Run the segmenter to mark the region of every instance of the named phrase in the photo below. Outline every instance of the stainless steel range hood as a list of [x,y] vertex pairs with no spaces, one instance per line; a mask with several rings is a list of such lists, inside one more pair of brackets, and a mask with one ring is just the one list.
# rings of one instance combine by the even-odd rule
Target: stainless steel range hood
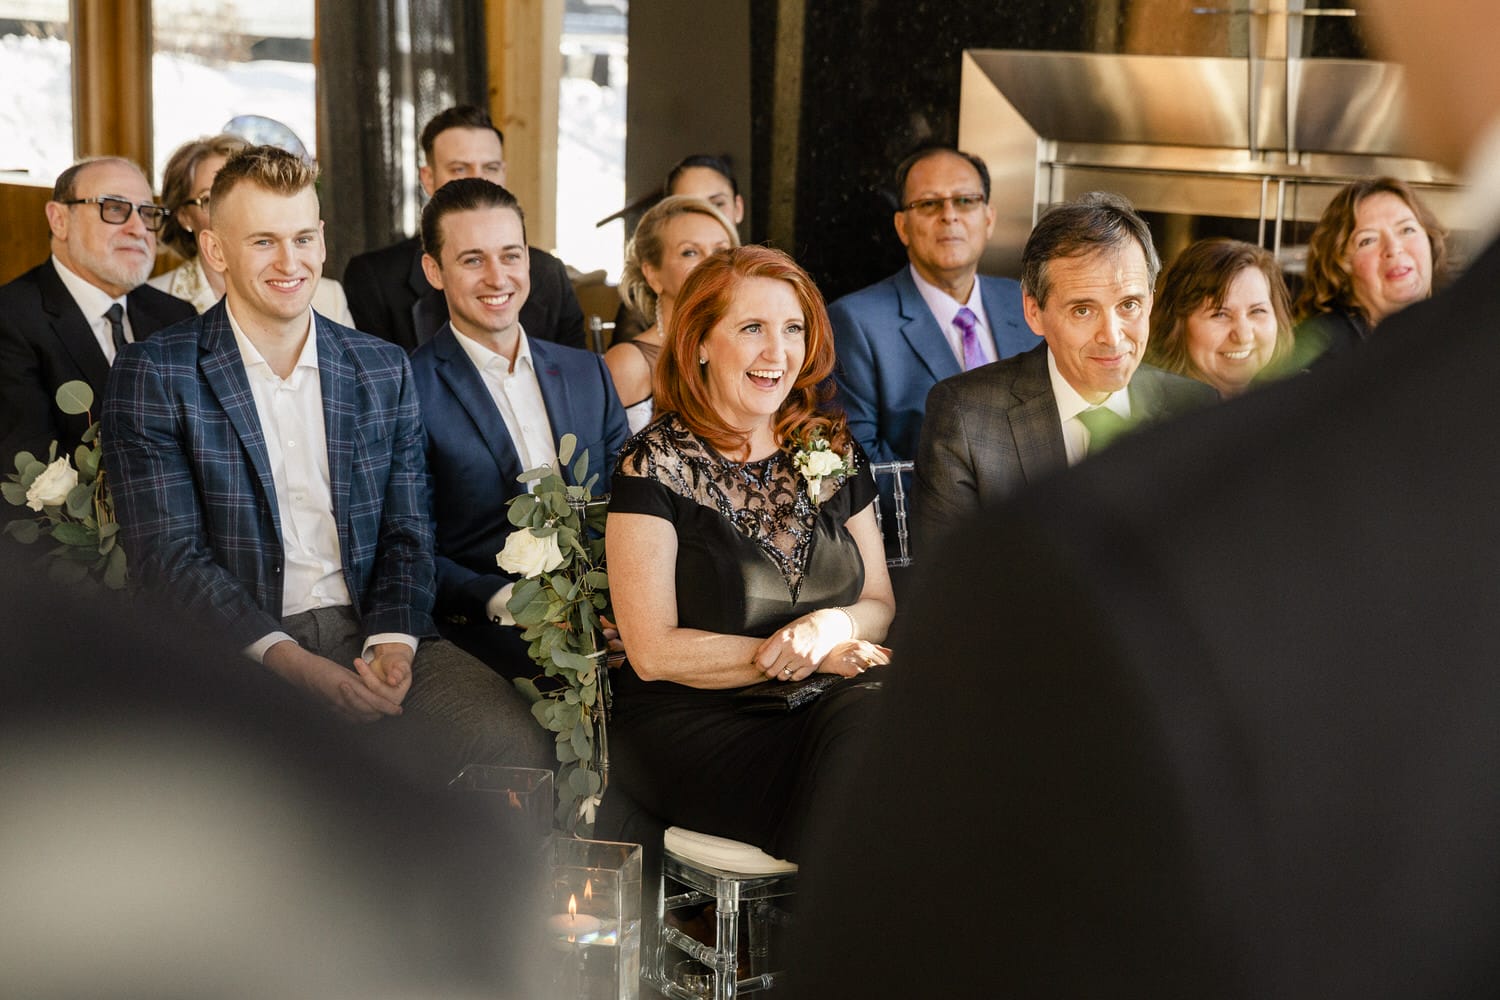
[[997,225],[982,266],[987,273],[1017,274],[1022,246],[1037,214],[1049,205],[1095,189],[1114,190],[1130,198],[1140,210],[1177,219],[1165,236],[1164,259],[1190,239],[1214,234],[1212,219],[1252,220],[1260,243],[1277,252],[1292,271],[1300,268],[1299,248],[1289,245],[1295,222],[1314,222],[1338,188],[1359,175],[1389,174],[1412,183],[1447,226],[1460,228],[1453,216],[1458,193],[1453,175],[1424,160],[1404,124],[1402,68],[1367,60],[1284,57],[1296,41],[1289,38],[1284,50],[1248,58],[970,49],[963,56],[959,144],[986,159],[993,177]]

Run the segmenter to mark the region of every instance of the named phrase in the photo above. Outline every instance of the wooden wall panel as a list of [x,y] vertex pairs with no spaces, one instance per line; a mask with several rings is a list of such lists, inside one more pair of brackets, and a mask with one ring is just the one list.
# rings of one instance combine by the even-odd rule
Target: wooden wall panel
[[50,252],[49,232],[43,208],[51,195],[51,183],[44,186],[29,184],[0,184],[0,284],[7,282],[44,260]]
[[564,0],[486,0],[486,25],[490,104],[491,116],[504,133],[508,186],[521,202],[527,216],[527,236],[532,245],[550,249],[556,245],[556,220],[559,95],[562,64],[560,49]]

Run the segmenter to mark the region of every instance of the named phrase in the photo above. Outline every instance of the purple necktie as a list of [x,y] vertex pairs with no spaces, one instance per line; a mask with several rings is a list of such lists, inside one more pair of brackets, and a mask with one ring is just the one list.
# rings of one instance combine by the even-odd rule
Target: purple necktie
[[978,335],[978,317],[966,306],[959,309],[954,318],[953,323],[961,333],[962,337],[964,370],[966,371],[988,363],[981,347]]

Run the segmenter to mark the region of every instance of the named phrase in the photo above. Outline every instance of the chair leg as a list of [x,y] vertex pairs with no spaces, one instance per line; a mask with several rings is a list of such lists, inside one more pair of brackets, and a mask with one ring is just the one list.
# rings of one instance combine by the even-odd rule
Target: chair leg
[[716,886],[717,926],[716,948],[718,963],[715,986],[715,1000],[732,1000],[736,996],[738,977],[738,929],[740,902],[740,886],[737,880],[719,879]]

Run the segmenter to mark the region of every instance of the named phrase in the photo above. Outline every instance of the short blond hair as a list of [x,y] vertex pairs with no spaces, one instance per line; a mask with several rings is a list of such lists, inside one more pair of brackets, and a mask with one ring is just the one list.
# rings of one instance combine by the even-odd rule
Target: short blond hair
[[232,156],[219,171],[211,188],[210,204],[220,204],[233,189],[243,183],[249,183],[276,194],[287,196],[293,195],[313,186],[318,176],[317,166],[301,157],[274,146],[264,145],[249,147]]

